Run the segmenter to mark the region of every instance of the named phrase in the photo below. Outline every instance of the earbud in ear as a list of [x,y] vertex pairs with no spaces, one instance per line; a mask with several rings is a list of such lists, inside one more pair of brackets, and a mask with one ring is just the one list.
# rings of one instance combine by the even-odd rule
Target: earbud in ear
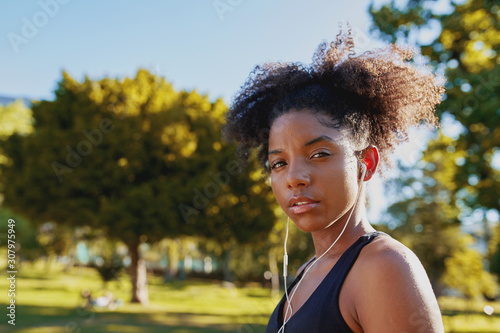
[[360,181],[363,182],[367,171],[367,165],[364,163],[360,163],[361,170],[361,174]]
[[372,160],[368,159],[364,159],[363,163],[367,169],[371,169],[372,167],[372,162],[373,164]]

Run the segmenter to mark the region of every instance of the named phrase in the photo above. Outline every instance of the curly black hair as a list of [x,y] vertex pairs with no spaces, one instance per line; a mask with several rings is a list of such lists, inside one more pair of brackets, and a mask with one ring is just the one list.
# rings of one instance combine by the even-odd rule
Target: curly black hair
[[288,63],[274,62],[256,66],[234,100],[226,118],[226,124],[223,130],[225,139],[239,142],[239,156],[245,162],[253,149],[258,148],[258,160],[264,167],[267,160],[269,132],[274,120],[282,114],[292,110],[308,110],[327,115],[331,121],[331,126],[348,128],[352,130],[354,140],[367,146],[371,144],[378,147],[381,157],[381,163],[386,167],[393,165],[388,158],[398,143],[407,140],[409,127],[423,124],[438,125],[435,108],[441,101],[444,91],[443,82],[433,74],[410,63],[414,56],[411,50],[394,45],[357,55],[354,51],[354,42],[350,28],[346,35],[341,31],[333,42],[320,44],[309,66],[298,63]]

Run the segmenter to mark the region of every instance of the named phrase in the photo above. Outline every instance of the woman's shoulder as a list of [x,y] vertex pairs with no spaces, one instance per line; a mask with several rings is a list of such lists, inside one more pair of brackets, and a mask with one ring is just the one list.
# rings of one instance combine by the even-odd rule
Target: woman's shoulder
[[377,279],[378,283],[382,283],[385,281],[390,281],[403,278],[408,281],[427,282],[428,278],[424,268],[415,253],[402,243],[387,235],[380,235],[368,244],[362,252],[356,264],[358,271],[362,274],[367,274]]
[[357,292],[352,294],[355,299],[356,312],[360,317],[356,319],[362,327],[381,327],[384,320],[389,320],[393,323],[388,326],[387,332],[406,330],[422,329],[427,332],[441,332],[442,324],[439,309],[430,283],[424,268],[416,255],[407,247],[398,241],[388,236],[378,236],[364,248],[353,268],[351,286],[356,286]]
[[412,265],[417,265],[421,266],[420,260],[418,258],[408,247],[388,235],[382,233],[382,234],[375,238],[368,244],[360,257],[362,263],[370,268],[378,267],[380,265],[391,265],[396,266],[401,265],[405,266],[409,264]]

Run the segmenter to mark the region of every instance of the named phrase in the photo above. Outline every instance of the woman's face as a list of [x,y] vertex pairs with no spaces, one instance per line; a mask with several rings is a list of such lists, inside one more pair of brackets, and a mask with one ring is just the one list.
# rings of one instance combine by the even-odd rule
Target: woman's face
[[353,206],[358,190],[358,162],[354,152],[350,134],[347,129],[337,129],[325,126],[317,119],[329,120],[325,116],[305,110],[287,112],[275,120],[271,128],[269,139],[269,153],[268,157],[271,170],[271,179],[273,192],[281,207],[300,229],[306,232],[312,232],[325,229],[332,225],[346,214]]

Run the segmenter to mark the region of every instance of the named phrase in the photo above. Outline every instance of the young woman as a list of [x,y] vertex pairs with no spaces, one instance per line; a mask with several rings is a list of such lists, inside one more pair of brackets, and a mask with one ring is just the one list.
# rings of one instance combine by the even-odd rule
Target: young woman
[[236,98],[228,114],[225,136],[240,143],[240,154],[244,159],[257,147],[259,161],[268,169],[273,191],[280,206],[299,229],[312,234],[316,256],[304,265],[269,320],[266,332],[363,332],[367,333],[444,332],[440,311],[427,276],[419,260],[408,248],[385,234],[375,231],[366,217],[364,182],[369,181],[378,169],[390,166],[389,156],[397,144],[406,139],[409,127],[423,123],[437,124],[434,108],[441,100],[444,89],[434,75],[420,70],[410,64],[412,53],[395,46],[356,56],[350,31],[347,35],[339,34],[333,43],[320,45],[310,66],[290,63],[271,63],[256,67]]

